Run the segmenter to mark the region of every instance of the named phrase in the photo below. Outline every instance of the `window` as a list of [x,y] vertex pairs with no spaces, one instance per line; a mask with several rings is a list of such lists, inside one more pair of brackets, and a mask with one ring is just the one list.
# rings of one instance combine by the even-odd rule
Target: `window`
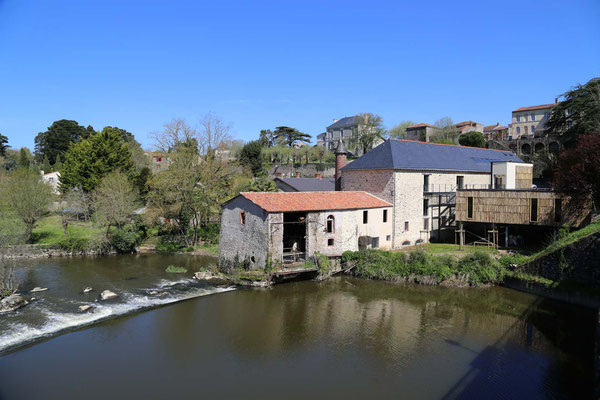
[[517,133],[519,136],[521,132],[520,131],[520,127],[517,127]]
[[516,121],[519,122],[520,122],[520,115],[517,115],[516,117]]
[[423,216],[428,216],[429,201],[428,199],[424,199],[423,202]]
[[546,112],[545,111],[543,119],[546,120],[549,118],[549,114],[550,113]]
[[373,237],[372,240],[371,245],[372,243],[372,248],[378,248],[379,246],[379,237]]
[[368,211],[366,210],[364,211],[363,212],[363,224],[367,224],[368,222]]
[[537,222],[538,218],[538,199],[536,198],[532,198],[531,201],[531,206],[530,221],[533,222]]
[[161,156],[160,158],[159,156],[157,159],[157,162],[161,162],[162,160]]
[[528,134],[528,126],[525,126],[524,129],[524,134]]
[[407,221],[405,221],[404,226],[404,231],[408,232],[409,230],[409,222]]
[[494,189],[504,189],[504,180],[505,176],[503,175],[495,175],[494,178]]
[[342,129],[340,132],[340,137],[343,138],[344,138],[344,132]]
[[531,127],[531,133],[534,134],[535,132],[535,127],[533,124]]
[[531,121],[535,121],[535,113],[531,113]]
[[386,235],[386,241],[389,241],[387,242],[391,241],[391,235]]
[[554,222],[558,223],[562,222],[562,199],[558,198],[554,200]]
[[326,232],[329,233],[333,233],[335,228],[335,224],[333,215],[329,215],[327,218],[326,223]]
[[456,184],[458,189],[462,189],[464,185],[464,176],[457,176],[456,179]]
[[429,218],[425,218],[424,221],[424,226],[423,224],[424,228],[422,228],[426,231],[430,230],[429,229]]
[[426,191],[426,193],[429,189],[429,181],[430,175],[424,175],[424,191]]
[[473,197],[468,197],[467,202],[467,217],[468,219],[472,219],[473,217]]
[[383,222],[386,223],[387,221],[388,214],[388,210],[383,210]]
[[327,245],[331,247],[332,246],[334,246],[334,240],[335,239],[331,238],[327,240]]
[[247,224],[246,223],[246,213],[245,211],[241,211],[240,214],[240,223],[243,225]]

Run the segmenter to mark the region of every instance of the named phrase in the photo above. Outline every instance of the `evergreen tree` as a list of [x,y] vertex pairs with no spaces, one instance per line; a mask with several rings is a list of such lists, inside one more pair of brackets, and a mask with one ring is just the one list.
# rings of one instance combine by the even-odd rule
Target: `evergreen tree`
[[62,163],[60,154],[58,154],[56,160],[56,161],[53,168],[55,172],[56,171],[60,171],[62,168]]
[[459,144],[463,146],[484,148],[487,146],[487,142],[485,138],[481,132],[472,131],[466,133],[459,136]]
[[301,132],[296,129],[285,126],[278,126],[273,133],[274,138],[281,143],[291,147],[298,142],[302,142],[309,143],[311,136],[307,134]]
[[47,155],[45,156],[44,156],[42,169],[44,172],[45,173],[50,173],[52,170],[49,160]]
[[8,146],[8,138],[5,136],[1,134],[0,135],[0,156],[3,157],[6,155],[6,150],[11,146]]
[[240,164],[244,165],[250,168],[254,176],[259,176],[263,169],[263,165],[262,146],[260,140],[248,142],[241,150],[239,156],[239,160]]
[[41,162],[46,156],[50,164],[55,164],[58,154],[63,154],[68,150],[71,143],[75,143],[90,136],[94,131],[90,125],[86,129],[74,120],[63,120],[56,121],[44,132],[40,132],[35,139],[35,150],[37,162]]
[[79,186],[86,192],[94,190],[105,176],[111,172],[119,170],[127,174],[131,173],[133,166],[131,158],[131,153],[119,134],[113,131],[106,131],[104,132],[98,132],[92,135],[87,139],[79,141],[71,146],[65,155],[61,175],[60,185],[62,191]]
[[19,159],[18,163],[19,167],[25,168],[29,168],[30,164],[30,161],[28,153],[26,149],[25,148],[21,148],[19,152]]

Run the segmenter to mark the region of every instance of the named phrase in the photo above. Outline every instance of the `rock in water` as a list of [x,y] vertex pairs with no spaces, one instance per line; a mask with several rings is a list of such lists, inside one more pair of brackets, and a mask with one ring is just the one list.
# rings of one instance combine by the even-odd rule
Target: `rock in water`
[[89,311],[92,307],[89,305],[83,305],[79,306],[79,312],[84,312]]
[[88,293],[94,290],[93,289],[92,287],[87,287],[85,288],[84,288],[82,292],[84,293]]
[[48,288],[36,287],[34,288],[29,292],[33,293],[36,292],[40,292],[48,290]]
[[109,290],[105,290],[101,292],[100,297],[101,300],[107,300],[115,298],[119,296],[115,293]]
[[15,310],[20,308],[28,304],[28,301],[24,299],[21,295],[17,294],[13,294],[5,298],[0,301],[0,312],[7,312]]

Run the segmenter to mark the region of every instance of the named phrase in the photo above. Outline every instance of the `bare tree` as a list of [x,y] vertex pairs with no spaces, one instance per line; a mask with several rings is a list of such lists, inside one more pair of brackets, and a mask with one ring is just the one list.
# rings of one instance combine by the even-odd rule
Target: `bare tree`
[[187,123],[183,118],[174,118],[163,126],[163,131],[151,133],[151,136],[154,140],[154,146],[158,151],[167,152],[171,152],[175,150],[178,145],[196,143],[198,142],[198,131]]
[[125,174],[119,171],[115,171],[105,177],[94,194],[94,203],[98,220],[102,225],[106,226],[107,237],[111,226],[115,226],[120,229],[126,222],[135,209],[136,205],[137,195],[133,187]]
[[225,143],[231,140],[230,132],[231,127],[217,116],[216,116],[209,112],[204,117],[200,119],[199,123],[198,148],[200,155],[206,155],[216,150],[222,150]]

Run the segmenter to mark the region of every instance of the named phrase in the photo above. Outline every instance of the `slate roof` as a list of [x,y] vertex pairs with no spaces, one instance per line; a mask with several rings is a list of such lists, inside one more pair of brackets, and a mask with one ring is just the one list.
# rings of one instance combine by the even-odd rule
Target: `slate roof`
[[372,208],[391,207],[391,204],[368,193],[364,192],[340,191],[335,191],[331,192],[243,192],[239,194],[263,209],[268,212],[291,212],[312,211],[335,210],[367,209]]
[[540,109],[545,109],[550,108],[556,105],[556,104],[553,103],[551,104],[540,105],[536,106],[522,107],[515,110],[512,112],[528,111]]
[[349,117],[345,117],[339,120],[331,125],[327,127],[327,130],[331,130],[348,127],[356,125],[359,121],[360,118],[357,116],[353,116]]
[[454,145],[439,144],[397,139],[390,139],[345,166],[341,171],[382,169],[405,170],[459,171],[472,172],[489,172],[491,168],[491,162],[507,161],[514,162],[524,162],[512,152]]
[[294,190],[300,192],[310,192],[333,191],[335,190],[335,180],[332,178],[275,178],[275,182],[280,181],[289,186]]

